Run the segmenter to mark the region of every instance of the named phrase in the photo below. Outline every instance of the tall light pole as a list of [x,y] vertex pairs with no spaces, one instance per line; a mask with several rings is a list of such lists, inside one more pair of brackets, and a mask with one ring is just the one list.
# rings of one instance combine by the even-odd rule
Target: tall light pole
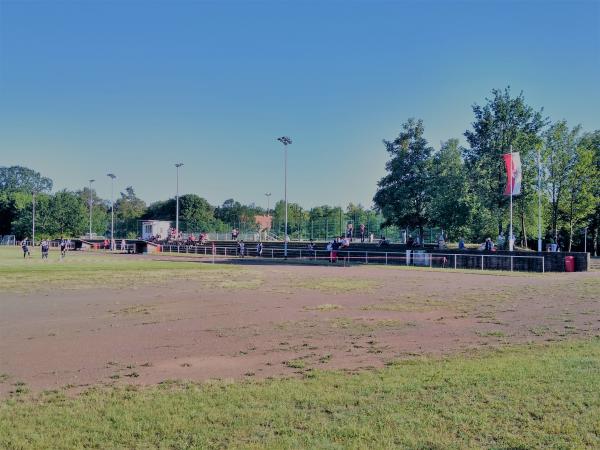
[[[273,195],[269,192],[268,192],[264,194],[266,196],[267,200],[267,209],[266,211],[267,219],[269,219],[270,201],[270,196]],[[269,229],[270,229],[272,225],[269,221]],[[266,238],[268,241],[268,232],[267,230]]]
[[182,163],[177,163],[175,164],[177,176],[176,191],[176,237],[178,240],[179,236],[179,168],[185,164]]
[[267,198],[267,208],[266,212],[268,218],[269,215],[270,205],[270,196],[273,195],[269,192],[268,192],[264,194]]
[[89,182],[89,234],[88,238],[91,239],[92,237],[92,212],[93,206],[92,187],[92,183],[96,181],[94,179],[90,179]]
[[36,192],[34,189],[32,192],[32,246],[35,246],[35,212],[36,214],[35,205],[36,207],[35,198]]
[[110,173],[106,175],[111,178],[111,249],[113,252],[115,248],[114,235],[114,180],[117,176],[111,173]]
[[285,212],[285,220],[284,243],[284,258],[287,259],[288,251],[288,234],[287,236],[288,228],[288,212],[287,189],[287,146],[293,143],[289,137],[283,136],[276,139],[284,145],[284,190]]

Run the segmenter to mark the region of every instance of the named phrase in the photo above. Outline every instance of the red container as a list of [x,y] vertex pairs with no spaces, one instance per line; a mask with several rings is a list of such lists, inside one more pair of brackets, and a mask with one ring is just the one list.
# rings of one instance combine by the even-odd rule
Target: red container
[[574,257],[572,256],[565,256],[565,271],[568,272],[574,272],[575,270],[575,264]]

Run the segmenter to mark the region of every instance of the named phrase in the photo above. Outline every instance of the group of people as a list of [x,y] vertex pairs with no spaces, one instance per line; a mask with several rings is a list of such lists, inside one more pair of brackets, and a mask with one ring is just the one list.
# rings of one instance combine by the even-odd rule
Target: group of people
[[[367,229],[364,223],[360,223],[358,230],[358,235],[360,238],[360,243],[364,243],[366,239],[369,239],[369,242],[373,242],[373,233],[367,234]],[[345,236],[348,239],[352,242],[354,237],[354,223],[348,223],[347,226]]]
[[[47,260],[48,258],[50,246],[50,240],[44,239],[40,243],[40,247],[42,260]],[[59,242],[60,252],[60,257],[61,259],[65,257],[69,248],[71,241],[67,239],[61,238]],[[29,246],[29,241],[27,237],[21,242],[21,246],[23,253],[23,258],[31,257],[31,252]]]
[[[329,258],[331,263],[337,262],[338,251],[341,249],[346,249],[350,247],[351,239],[348,235],[337,237],[330,241],[327,245],[326,250],[330,252]],[[312,247],[314,248],[314,244]]]
[[[240,239],[237,243],[238,257],[242,258],[246,256],[246,245],[244,241]],[[256,256],[262,256],[263,252],[263,242],[259,241],[256,246]]]

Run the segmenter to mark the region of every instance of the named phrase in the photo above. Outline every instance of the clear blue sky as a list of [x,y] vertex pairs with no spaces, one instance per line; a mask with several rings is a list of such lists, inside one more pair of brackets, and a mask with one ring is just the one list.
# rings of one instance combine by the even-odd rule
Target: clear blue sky
[[131,184],[146,202],[175,195],[175,162],[182,161],[181,191],[197,193],[216,205],[231,197],[245,203],[265,204],[264,192],[272,191],[272,200],[283,197],[283,151],[275,137],[288,134],[295,141],[289,149],[289,199],[308,207],[324,203],[345,205],[351,201],[369,206],[387,157],[381,139],[395,137],[403,121],[412,116],[424,119],[427,139],[437,148],[441,140],[461,136],[472,120],[472,103],[483,103],[492,89],[510,85],[515,93],[523,90],[528,102],[555,120],[564,118],[589,130],[600,128],[600,1],[463,1],[183,1],[114,0],[0,1],[0,165],[26,165],[54,179],[56,189],[78,189],[95,177],[99,196],[110,197],[108,171],[117,174],[117,190]]

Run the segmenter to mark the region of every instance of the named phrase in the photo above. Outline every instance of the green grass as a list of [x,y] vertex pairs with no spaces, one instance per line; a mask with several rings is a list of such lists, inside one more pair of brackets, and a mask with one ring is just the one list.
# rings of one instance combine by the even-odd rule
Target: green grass
[[600,448],[600,339],[590,341],[568,342],[545,347],[529,346],[490,351],[467,357],[456,356],[446,359],[416,359],[394,362],[384,369],[354,373],[304,370],[305,378],[228,383],[223,381],[200,384],[174,382],[151,388],[133,388],[93,389],[72,398],[55,391],[31,399],[29,394],[15,394],[13,398],[0,403],[0,448],[40,449],[95,448],[373,448],[523,448]]
[[124,255],[117,255],[77,252],[69,252],[66,258],[61,261],[58,251],[51,251],[48,261],[42,261],[37,249],[32,249],[33,257],[24,259],[20,250],[15,248],[0,248],[0,277],[4,291],[13,292],[27,292],[42,291],[55,287],[63,289],[82,289],[105,286],[117,288],[121,286],[133,287],[151,284],[159,285],[172,280],[192,280],[200,282],[207,287],[240,289],[258,287],[262,280],[257,271],[237,266],[181,261],[164,261],[135,258]]

